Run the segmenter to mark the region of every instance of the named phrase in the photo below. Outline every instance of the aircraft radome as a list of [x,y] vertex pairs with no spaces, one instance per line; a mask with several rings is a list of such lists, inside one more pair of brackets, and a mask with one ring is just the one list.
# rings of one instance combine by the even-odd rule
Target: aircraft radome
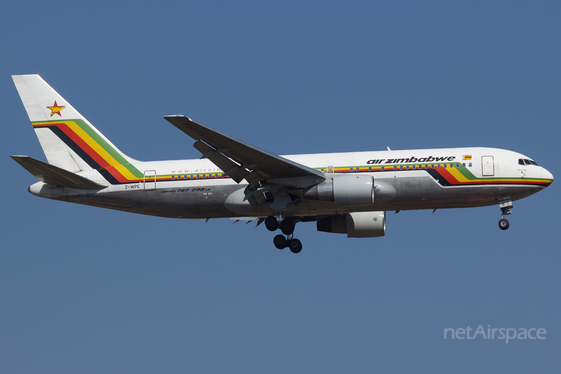
[[350,237],[378,237],[385,235],[386,211],[475,207],[498,204],[502,213],[498,226],[505,231],[510,226],[505,216],[511,213],[513,201],[527,197],[549,186],[553,180],[552,174],[525,155],[507,150],[492,148],[453,148],[289,155],[279,156],[253,146],[198,123],[183,115],[164,116],[166,120],[195,140],[194,146],[202,155],[201,159],[164,161],[139,161],[124,154],[38,75],[14,75],[13,80],[47,159],[48,163],[26,156],[10,156],[39,180],[28,189],[35,196],[161,217],[201,219],[222,218],[262,222],[271,231],[281,230],[283,234],[276,235],[273,240],[275,246],[280,249],[288,247],[294,253],[300,252],[303,244],[292,235],[298,222],[316,222],[318,231],[346,234]]

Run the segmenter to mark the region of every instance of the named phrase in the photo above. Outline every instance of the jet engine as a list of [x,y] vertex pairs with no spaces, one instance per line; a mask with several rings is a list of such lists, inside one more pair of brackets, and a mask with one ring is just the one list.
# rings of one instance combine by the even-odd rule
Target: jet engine
[[385,235],[386,217],[386,212],[382,211],[380,212],[357,212],[330,216],[317,221],[317,231],[336,233],[346,233],[348,237],[380,237]]
[[370,175],[342,175],[338,176],[334,176],[319,184],[308,188],[304,193],[304,198],[325,201],[332,201],[336,204],[343,205],[369,205],[374,203],[374,192],[375,190],[373,177]]

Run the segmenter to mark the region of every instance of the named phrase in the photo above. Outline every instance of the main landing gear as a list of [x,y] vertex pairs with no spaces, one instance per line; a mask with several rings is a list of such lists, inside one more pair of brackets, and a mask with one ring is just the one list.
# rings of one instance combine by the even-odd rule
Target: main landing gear
[[284,219],[279,222],[275,217],[270,216],[265,219],[265,225],[269,231],[275,231],[280,228],[284,235],[279,234],[274,237],[273,242],[276,248],[280,249],[289,248],[292,253],[297,253],[301,252],[302,248],[302,243],[297,239],[293,237],[293,234],[295,227],[296,222],[291,219]]
[[500,207],[502,214],[501,213],[501,218],[498,223],[500,229],[503,230],[507,230],[509,227],[509,221],[504,217],[513,213],[509,210],[513,208],[513,204],[511,200],[507,200],[500,203]]

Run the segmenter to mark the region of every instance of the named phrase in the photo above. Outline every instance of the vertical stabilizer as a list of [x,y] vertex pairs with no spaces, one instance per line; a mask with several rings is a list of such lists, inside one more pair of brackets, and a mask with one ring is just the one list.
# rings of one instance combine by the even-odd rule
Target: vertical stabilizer
[[135,161],[121,152],[67,101],[52,88],[38,75],[13,75],[13,80],[48,161],[52,165],[76,173],[82,171],[94,169],[99,171],[110,183],[125,183],[140,178],[139,172],[130,163]]

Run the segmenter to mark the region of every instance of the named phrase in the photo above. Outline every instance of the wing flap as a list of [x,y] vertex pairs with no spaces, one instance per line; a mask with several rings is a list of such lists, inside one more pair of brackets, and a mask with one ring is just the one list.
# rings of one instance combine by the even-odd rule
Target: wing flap
[[202,158],[207,158],[222,170],[227,175],[239,183],[251,173],[249,171],[222,154],[222,153],[206,144],[200,140],[194,143],[194,147],[202,153]]
[[[251,183],[256,181],[285,178],[306,177],[313,177],[320,181],[325,179],[322,172],[284,158],[253,146],[208,127],[198,123],[183,115],[177,115],[163,117],[179,129],[197,141],[194,146],[202,153],[204,157],[208,158],[220,168],[238,182],[244,179]],[[223,167],[238,168],[227,172]],[[232,174],[235,170],[236,177]],[[243,170],[249,171],[246,174]]]
[[102,189],[106,187],[93,181],[66,170],[58,167],[27,156],[9,156],[13,159],[29,172],[42,182],[49,184],[71,188],[80,189]]

